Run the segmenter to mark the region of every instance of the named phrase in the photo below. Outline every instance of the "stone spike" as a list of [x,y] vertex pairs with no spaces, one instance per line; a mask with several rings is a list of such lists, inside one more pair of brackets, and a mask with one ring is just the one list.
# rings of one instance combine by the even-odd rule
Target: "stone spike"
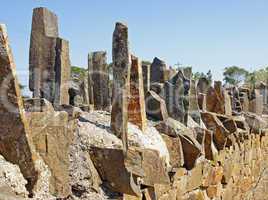
[[29,136],[29,128],[27,123],[25,119],[24,110],[22,102],[22,98],[20,92],[19,84],[16,76],[15,67],[11,50],[9,45],[7,33],[5,25],[1,24],[0,27],[0,83],[1,88],[0,111],[0,154],[3,155],[6,160],[19,166],[22,173],[24,177],[28,182],[26,186],[28,191],[31,193],[37,181],[38,173],[34,163],[37,159],[37,155],[35,155],[32,145],[31,139]]
[[113,94],[112,103],[111,124],[111,128],[114,133],[123,140],[123,144],[126,153],[127,147],[127,134],[128,112],[128,99],[129,91],[130,69],[130,57],[128,39],[128,28],[125,24],[121,23],[116,23],[115,29],[113,35],[113,47],[112,51],[113,57]]
[[130,95],[128,107],[128,115],[129,121],[136,125],[143,131],[145,131],[147,123],[145,108],[145,104],[144,91],[143,82],[142,69],[141,64],[138,58],[132,55],[131,58],[131,63],[130,84]]

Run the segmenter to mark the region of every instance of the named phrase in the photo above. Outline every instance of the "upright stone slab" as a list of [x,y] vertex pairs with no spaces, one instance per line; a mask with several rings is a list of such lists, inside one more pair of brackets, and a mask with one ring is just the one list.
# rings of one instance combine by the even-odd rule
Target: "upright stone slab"
[[191,80],[190,88],[189,93],[189,116],[191,116],[195,122],[199,124],[200,126],[201,121],[201,117],[198,104],[198,97],[197,97],[195,81],[193,80]]
[[[109,88],[109,77],[108,72],[107,57],[106,52],[102,51],[98,51],[100,52],[94,52],[89,55],[88,59],[89,82],[91,83],[91,87],[94,107],[97,110],[106,110],[108,111],[110,107]],[[91,90],[89,93],[90,94]]]
[[142,64],[142,70],[143,78],[144,92],[146,92],[150,90],[150,67],[152,67],[148,64]]
[[140,63],[138,58],[132,55],[131,57],[131,61],[130,82],[130,94],[128,108],[128,120],[139,127],[142,131],[145,131],[147,123],[146,121],[145,102],[144,92],[143,81],[141,63]]
[[200,78],[198,81],[197,86],[197,91],[198,95],[200,93],[207,94],[207,92],[210,86],[210,84],[208,80],[209,79],[204,78]]
[[58,21],[57,16],[46,8],[35,8],[33,11],[31,36],[30,45],[29,70],[30,74],[29,81],[29,85],[30,89],[33,93],[33,97],[43,97],[52,102],[53,102],[54,93],[55,73],[54,69],[56,56],[55,47],[56,49],[56,39],[58,36]]
[[182,70],[185,77],[190,80],[192,79],[192,67],[184,67]]
[[20,170],[24,177],[28,182],[26,186],[28,191],[31,193],[37,181],[38,175],[38,171],[37,171],[34,163],[38,158],[35,154],[32,145],[29,132],[30,131],[27,123],[25,119],[25,115],[23,107],[22,100],[20,92],[19,85],[16,75],[16,71],[15,66],[13,59],[11,50],[9,46],[8,38],[6,30],[5,25],[0,24],[0,84],[1,88],[0,107],[0,154],[8,161],[19,166]]
[[187,125],[188,114],[189,104],[189,98],[190,80],[186,79],[183,74],[180,70],[173,78],[168,81],[165,82],[164,89],[165,102],[166,102],[167,109],[169,116],[181,122],[186,125]]
[[263,111],[263,98],[261,94],[260,95],[260,91],[259,89],[255,89],[254,92],[254,97],[251,101],[250,99],[249,106],[249,111],[255,113],[259,115],[262,115]]
[[130,69],[130,57],[128,41],[128,27],[121,23],[116,23],[115,29],[113,35],[113,94],[112,102],[111,125],[111,130],[118,136],[122,138],[125,151],[127,148],[127,133],[128,111],[128,99],[129,91]]
[[164,61],[159,59],[160,58],[155,57],[152,64],[151,63],[150,75],[150,79],[151,85],[155,84],[156,83],[164,83],[166,79],[165,76],[165,71],[167,70],[167,66],[165,62]]
[[56,49],[56,56],[55,71],[56,69],[55,78],[55,93],[54,104],[58,105],[69,104],[69,85],[71,70],[71,65],[69,55],[69,42],[63,39],[59,38],[57,38]]
[[219,95],[219,90],[218,90],[214,87],[210,87],[207,92],[206,97],[206,105],[207,111],[213,112],[221,114],[224,114],[225,110],[224,109],[224,98],[221,98],[223,97]]
[[225,111],[225,115],[231,116],[232,114],[232,113],[231,98],[227,90],[224,90],[224,103]]
[[62,39],[58,38],[58,21],[57,16],[46,8],[35,8],[33,12],[32,23],[32,27],[30,45],[29,68],[29,85],[30,89],[33,93],[33,98],[44,98],[53,103],[57,105],[60,104],[69,104],[68,89],[68,82],[70,78],[70,66],[69,51],[68,42]]

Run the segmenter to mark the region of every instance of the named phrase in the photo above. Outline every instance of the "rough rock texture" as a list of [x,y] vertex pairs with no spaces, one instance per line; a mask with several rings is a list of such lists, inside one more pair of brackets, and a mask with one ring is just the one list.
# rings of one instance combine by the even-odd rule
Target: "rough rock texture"
[[84,107],[88,106],[89,108],[89,104],[93,102],[93,100],[89,100],[89,88],[88,79],[87,75],[84,75],[87,73],[85,69],[80,68],[80,70],[84,72],[85,73],[80,73],[73,70],[72,69],[71,76],[71,80],[69,86],[69,91],[70,105],[72,105],[78,107]]
[[94,105],[95,110],[104,110],[109,111],[110,109],[110,104],[111,104],[109,92],[109,77],[108,72],[107,57],[106,52],[100,51],[98,52],[94,52],[90,54],[89,53],[88,62],[89,80],[88,82],[90,86],[89,89],[89,94],[92,94],[92,98],[93,100],[92,104]]
[[148,91],[146,95],[145,104],[146,102],[146,112],[148,116],[154,119],[159,120],[164,120],[169,117],[168,116],[166,105],[165,101],[157,94],[153,91]]
[[191,116],[194,121],[198,124],[200,125],[201,123],[201,116],[199,110],[197,94],[196,89],[196,85],[194,80],[191,80],[189,92],[189,116]]
[[29,127],[25,119],[25,114],[23,109],[23,105],[18,82],[15,70],[15,66],[12,55],[5,26],[6,25],[0,25],[0,75],[1,77],[0,82],[2,94],[1,93],[0,110],[0,153],[6,160],[19,166],[22,173],[24,177],[28,182],[26,187],[31,193],[38,179],[38,172],[34,163],[38,158],[35,154],[30,137],[29,132]]
[[100,187],[101,183],[102,183],[98,173],[93,164],[86,146],[84,144],[84,140],[86,136],[86,132],[80,131],[77,129],[72,142],[70,148],[70,172],[69,170],[72,192],[73,199],[91,199],[89,198],[96,199],[107,199],[101,194]]
[[29,68],[30,74],[29,81],[29,85],[30,89],[33,93],[33,98],[45,98],[51,102],[57,104],[65,104],[69,102],[68,93],[68,81],[70,78],[70,66],[69,51],[68,42],[62,39],[58,38],[58,21],[57,16],[46,8],[35,8],[33,12],[31,38],[30,45]]
[[128,105],[128,121],[136,125],[144,132],[147,125],[147,122],[145,108],[145,101],[144,92],[143,81],[141,64],[138,58],[133,56],[131,56],[131,61],[130,82],[130,93]]
[[258,89],[255,89],[254,92],[254,97],[251,101],[250,99],[249,106],[249,111],[257,114],[260,115],[263,113],[263,98]]
[[159,59],[160,58],[155,57],[151,65],[150,72],[150,79],[151,85],[154,85],[156,83],[164,83],[166,81],[165,72],[167,70],[167,66],[165,62],[164,61]]
[[182,72],[183,71],[180,71],[168,81],[165,82],[164,89],[164,95],[167,108],[169,116],[181,122],[186,125],[187,124],[188,116],[189,102],[189,98],[190,80],[185,78],[185,77]]
[[[64,111],[55,112],[52,106],[50,106],[51,110],[40,112],[26,112],[27,119],[31,128],[31,136],[37,151],[45,161],[51,171],[50,184],[50,193],[56,196],[61,197],[67,197],[71,192],[69,176],[69,147],[73,137],[74,125],[68,122],[68,113]],[[49,104],[49,102],[46,103]]]
[[57,105],[69,104],[69,84],[71,72],[70,64],[69,51],[69,42],[63,39],[59,38],[57,38],[56,45],[56,53],[55,72],[56,70],[55,77],[55,93],[54,104]]
[[0,193],[2,193],[3,188],[10,188],[15,194],[20,196],[23,197],[27,197],[28,195],[28,191],[27,191],[25,186],[27,183],[20,171],[19,167],[6,161],[1,155],[0,157]]
[[56,59],[56,54],[55,50],[56,46],[56,39],[58,36],[58,21],[57,16],[46,8],[35,8],[33,12],[32,23],[32,30],[31,35],[29,68],[30,74],[29,82],[30,90],[33,91],[33,97],[41,97],[41,95],[45,98],[52,102],[54,96],[52,92],[54,86],[53,83],[55,79],[55,75],[54,68]]
[[150,65],[148,64],[142,64],[142,71],[143,79],[144,91],[145,93],[150,90]]
[[111,124],[111,128],[113,132],[123,140],[124,149],[127,149],[127,133],[128,111],[128,101],[129,89],[130,71],[131,63],[129,50],[128,37],[128,27],[121,23],[116,23],[115,29],[113,35],[113,94],[112,103]]
[[213,139],[216,146],[218,150],[222,150],[225,146],[229,146],[230,144],[230,140],[226,137],[231,134],[217,117],[214,113],[205,112],[201,112],[202,119],[206,126],[209,130],[213,131]]

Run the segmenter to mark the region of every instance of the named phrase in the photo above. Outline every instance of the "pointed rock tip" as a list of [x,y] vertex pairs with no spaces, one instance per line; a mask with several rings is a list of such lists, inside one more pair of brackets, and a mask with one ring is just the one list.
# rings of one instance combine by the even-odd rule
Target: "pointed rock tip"
[[124,28],[128,28],[127,23],[121,22],[116,22],[116,27]]

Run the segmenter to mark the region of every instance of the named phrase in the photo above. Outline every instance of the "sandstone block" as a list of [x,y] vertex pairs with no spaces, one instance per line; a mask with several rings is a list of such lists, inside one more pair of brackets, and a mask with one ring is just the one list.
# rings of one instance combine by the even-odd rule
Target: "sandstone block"
[[50,179],[49,184],[50,193],[60,197],[66,197],[71,193],[69,171],[69,147],[74,136],[74,124],[70,121],[69,123],[68,113],[63,111],[59,112],[55,112],[53,108],[52,112],[51,110],[39,112],[27,112],[27,120],[31,128],[31,136],[33,140],[33,143],[37,151],[43,159],[51,171],[51,175]]
[[131,62],[130,83],[130,93],[128,105],[128,120],[139,127],[144,132],[147,125],[147,122],[145,108],[145,101],[144,92],[143,81],[141,64],[137,58],[133,56],[131,56]]
[[70,73],[69,45],[68,42],[58,37],[58,21],[57,16],[46,8],[35,8],[33,12],[31,36],[30,45],[29,68],[30,75],[29,78],[29,85],[30,89],[33,93],[33,97],[38,98],[44,98],[53,103],[57,105],[62,104],[69,104],[69,96],[68,91],[69,87]]
[[11,50],[9,43],[5,25],[0,24],[0,77],[1,75],[0,84],[2,87],[2,91],[0,103],[0,154],[8,161],[19,166],[20,170],[24,177],[28,182],[26,186],[27,190],[32,194],[34,188],[38,180],[38,171],[36,167],[36,162],[39,158],[34,150],[34,147],[30,135],[30,131],[29,126],[25,118],[25,114],[21,95],[18,81],[16,75],[16,70]]
[[[96,147],[92,147],[90,152],[91,158],[102,180],[108,182],[110,188],[114,191],[134,196],[140,196],[141,194],[140,188],[137,182],[137,180],[130,171],[126,168],[124,160],[125,155],[121,149],[105,149]],[[134,162],[135,164],[135,159]]]
[[176,169],[183,166],[184,165],[184,161],[182,147],[181,143],[180,138],[174,138],[166,135],[162,135],[162,137],[165,142],[169,152],[170,158],[170,164],[173,169]]
[[208,129],[212,131],[213,131],[213,140],[218,150],[222,150],[226,145],[228,146],[230,145],[230,141],[228,141],[227,137],[230,133],[224,126],[220,120],[219,120],[215,114],[207,112],[201,112],[202,120],[205,124]]

